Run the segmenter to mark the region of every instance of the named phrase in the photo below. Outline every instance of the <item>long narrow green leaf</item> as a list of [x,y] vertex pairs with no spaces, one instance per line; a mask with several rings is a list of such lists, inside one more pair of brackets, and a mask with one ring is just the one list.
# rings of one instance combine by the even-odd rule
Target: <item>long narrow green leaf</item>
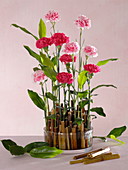
[[31,99],[36,106],[41,109],[45,111],[46,111],[45,103],[44,102],[42,98],[40,97],[39,96],[37,93],[31,90],[28,90],[28,93]]
[[27,46],[24,46],[24,47],[28,52],[28,53],[42,64],[40,55],[39,55],[32,50]]
[[51,68],[47,66],[41,66],[42,69],[45,75],[51,79],[51,80],[56,81],[56,77],[57,73]]
[[26,33],[31,35],[32,36],[37,40],[39,39],[25,28],[20,26],[16,24],[12,24],[12,26],[13,26],[20,29],[21,30]]
[[117,88],[117,87],[113,85],[109,85],[101,84],[103,85],[99,85],[95,87],[91,90],[91,93],[95,90],[101,87],[110,87]]
[[110,58],[112,59],[103,60],[98,62],[97,65],[100,66],[107,64],[109,61],[117,61],[119,59],[117,58]]
[[43,65],[48,66],[53,68],[54,67],[54,63],[44,54],[41,53],[40,56],[41,54],[41,61]]
[[40,19],[38,31],[39,33],[39,37],[41,38],[46,36],[46,26],[43,20],[41,19]]
[[81,90],[83,87],[83,86],[87,80],[87,76],[85,74],[88,72],[84,70],[83,72],[82,70],[78,76],[78,85]]

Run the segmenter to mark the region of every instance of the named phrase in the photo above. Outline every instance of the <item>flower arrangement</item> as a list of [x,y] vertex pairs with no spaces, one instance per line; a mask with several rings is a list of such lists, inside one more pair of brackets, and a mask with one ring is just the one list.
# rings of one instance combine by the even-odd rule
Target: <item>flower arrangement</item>
[[[34,82],[38,82],[41,88],[42,94],[40,95],[32,90],[28,90],[28,93],[34,104],[39,108],[44,111],[44,115],[46,124],[45,132],[46,142],[48,142],[50,146],[53,146],[60,149],[76,149],[87,148],[92,145],[92,138],[96,137],[89,133],[92,129],[91,120],[96,118],[96,115],[92,114],[94,112],[101,116],[106,117],[103,107],[92,107],[93,101],[93,97],[98,95],[94,93],[98,88],[105,87],[111,87],[116,88],[116,86],[109,84],[102,84],[92,88],[91,85],[91,81],[95,75],[102,71],[101,67],[109,62],[119,60],[116,58],[112,58],[100,61],[95,64],[90,63],[90,58],[94,58],[98,56],[97,48],[91,45],[85,45],[84,34],[84,29],[91,29],[91,20],[83,15],[79,16],[74,22],[79,32],[79,40],[72,42],[68,36],[61,32],[56,32],[56,23],[61,20],[58,12],[54,11],[49,11],[45,16],[46,22],[49,22],[51,25],[50,35],[48,38],[46,35],[46,26],[43,20],[40,18],[39,27],[39,38],[34,35],[26,29],[16,24],[11,24],[15,27],[20,29],[26,33],[34,37],[36,46],[39,51],[38,53],[35,52],[27,46],[23,46],[28,52],[28,53],[38,61],[39,65],[33,68],[34,74],[33,73]],[[108,137],[116,140],[120,142],[123,142],[116,138],[121,135],[126,129],[126,125],[121,127],[115,128],[105,137],[98,137],[104,140]],[[51,86],[48,85],[51,83]]]

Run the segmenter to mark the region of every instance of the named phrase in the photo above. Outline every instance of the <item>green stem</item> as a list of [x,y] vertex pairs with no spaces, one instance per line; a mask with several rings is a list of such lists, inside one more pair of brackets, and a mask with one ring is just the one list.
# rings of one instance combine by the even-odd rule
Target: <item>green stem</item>
[[[64,114],[65,116],[66,112],[66,95],[65,84],[63,88],[64,94]],[[63,115],[63,119],[64,117]]]
[[89,76],[87,81],[88,83],[88,101],[89,99],[88,108],[88,112],[87,115],[88,113],[87,118],[87,128],[89,128],[90,122],[90,108],[91,96],[90,83],[90,79]]
[[80,47],[79,54],[79,72],[81,72],[82,66],[82,59],[81,55],[82,45],[82,29],[80,29],[80,36],[79,43]]
[[[57,71],[59,74],[60,70],[59,59],[61,47],[60,45],[57,49],[58,49],[57,54],[58,63],[57,64]],[[59,106],[60,104],[60,87],[58,87],[58,96]],[[58,84],[59,86],[59,81]]]

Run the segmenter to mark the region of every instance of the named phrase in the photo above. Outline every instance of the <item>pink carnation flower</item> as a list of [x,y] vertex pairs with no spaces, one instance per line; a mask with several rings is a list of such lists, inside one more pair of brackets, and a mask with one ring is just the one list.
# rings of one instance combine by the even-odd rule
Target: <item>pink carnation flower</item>
[[40,49],[48,46],[53,44],[53,42],[51,38],[43,37],[42,38],[36,41],[36,47]]
[[33,76],[34,76],[34,82],[41,82],[43,79],[44,81],[45,75],[42,70],[39,70],[35,71],[35,72]]
[[64,72],[60,72],[62,73],[58,73],[56,77],[56,79],[57,79],[59,83],[64,83],[71,84],[74,80],[72,78],[72,74],[70,73]]
[[84,69],[87,71],[91,74],[91,73],[95,73],[100,72],[100,67],[94,64],[86,64],[85,66],[84,64]]
[[63,33],[55,33],[55,35],[54,33],[52,37],[51,37],[53,42],[55,45],[56,46],[61,46],[65,43],[68,43],[69,41],[69,37],[68,37]]
[[85,28],[89,29],[91,26],[91,20],[85,16],[84,15],[80,15],[82,16],[79,16],[77,20],[75,20],[75,24],[79,27],[81,28]]
[[87,46],[84,48],[84,50],[85,54],[90,57],[97,57],[98,56],[97,49],[93,46],[89,46],[91,45]]
[[62,62],[64,62],[66,64],[73,61],[73,57],[74,58],[74,62],[76,62],[76,56],[72,57],[71,55],[67,54],[63,54],[60,58],[59,60]]
[[45,15],[45,19],[48,21],[52,22],[56,22],[60,20],[60,16],[59,16],[58,12],[57,12],[53,10],[51,11],[50,11]]
[[78,52],[80,48],[78,43],[76,42],[69,42],[71,43],[67,43],[65,44],[63,52],[68,53],[72,53],[70,54],[74,53],[78,53]]

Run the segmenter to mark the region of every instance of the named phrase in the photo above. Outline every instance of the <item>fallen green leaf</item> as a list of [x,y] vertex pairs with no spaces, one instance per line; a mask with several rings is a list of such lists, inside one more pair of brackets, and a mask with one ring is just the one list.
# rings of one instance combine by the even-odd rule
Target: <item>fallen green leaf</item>
[[48,158],[52,158],[62,153],[63,153],[63,151],[56,148],[54,147],[44,146],[42,147],[33,149],[30,151],[30,155],[33,157],[37,158],[41,158],[45,159]]

